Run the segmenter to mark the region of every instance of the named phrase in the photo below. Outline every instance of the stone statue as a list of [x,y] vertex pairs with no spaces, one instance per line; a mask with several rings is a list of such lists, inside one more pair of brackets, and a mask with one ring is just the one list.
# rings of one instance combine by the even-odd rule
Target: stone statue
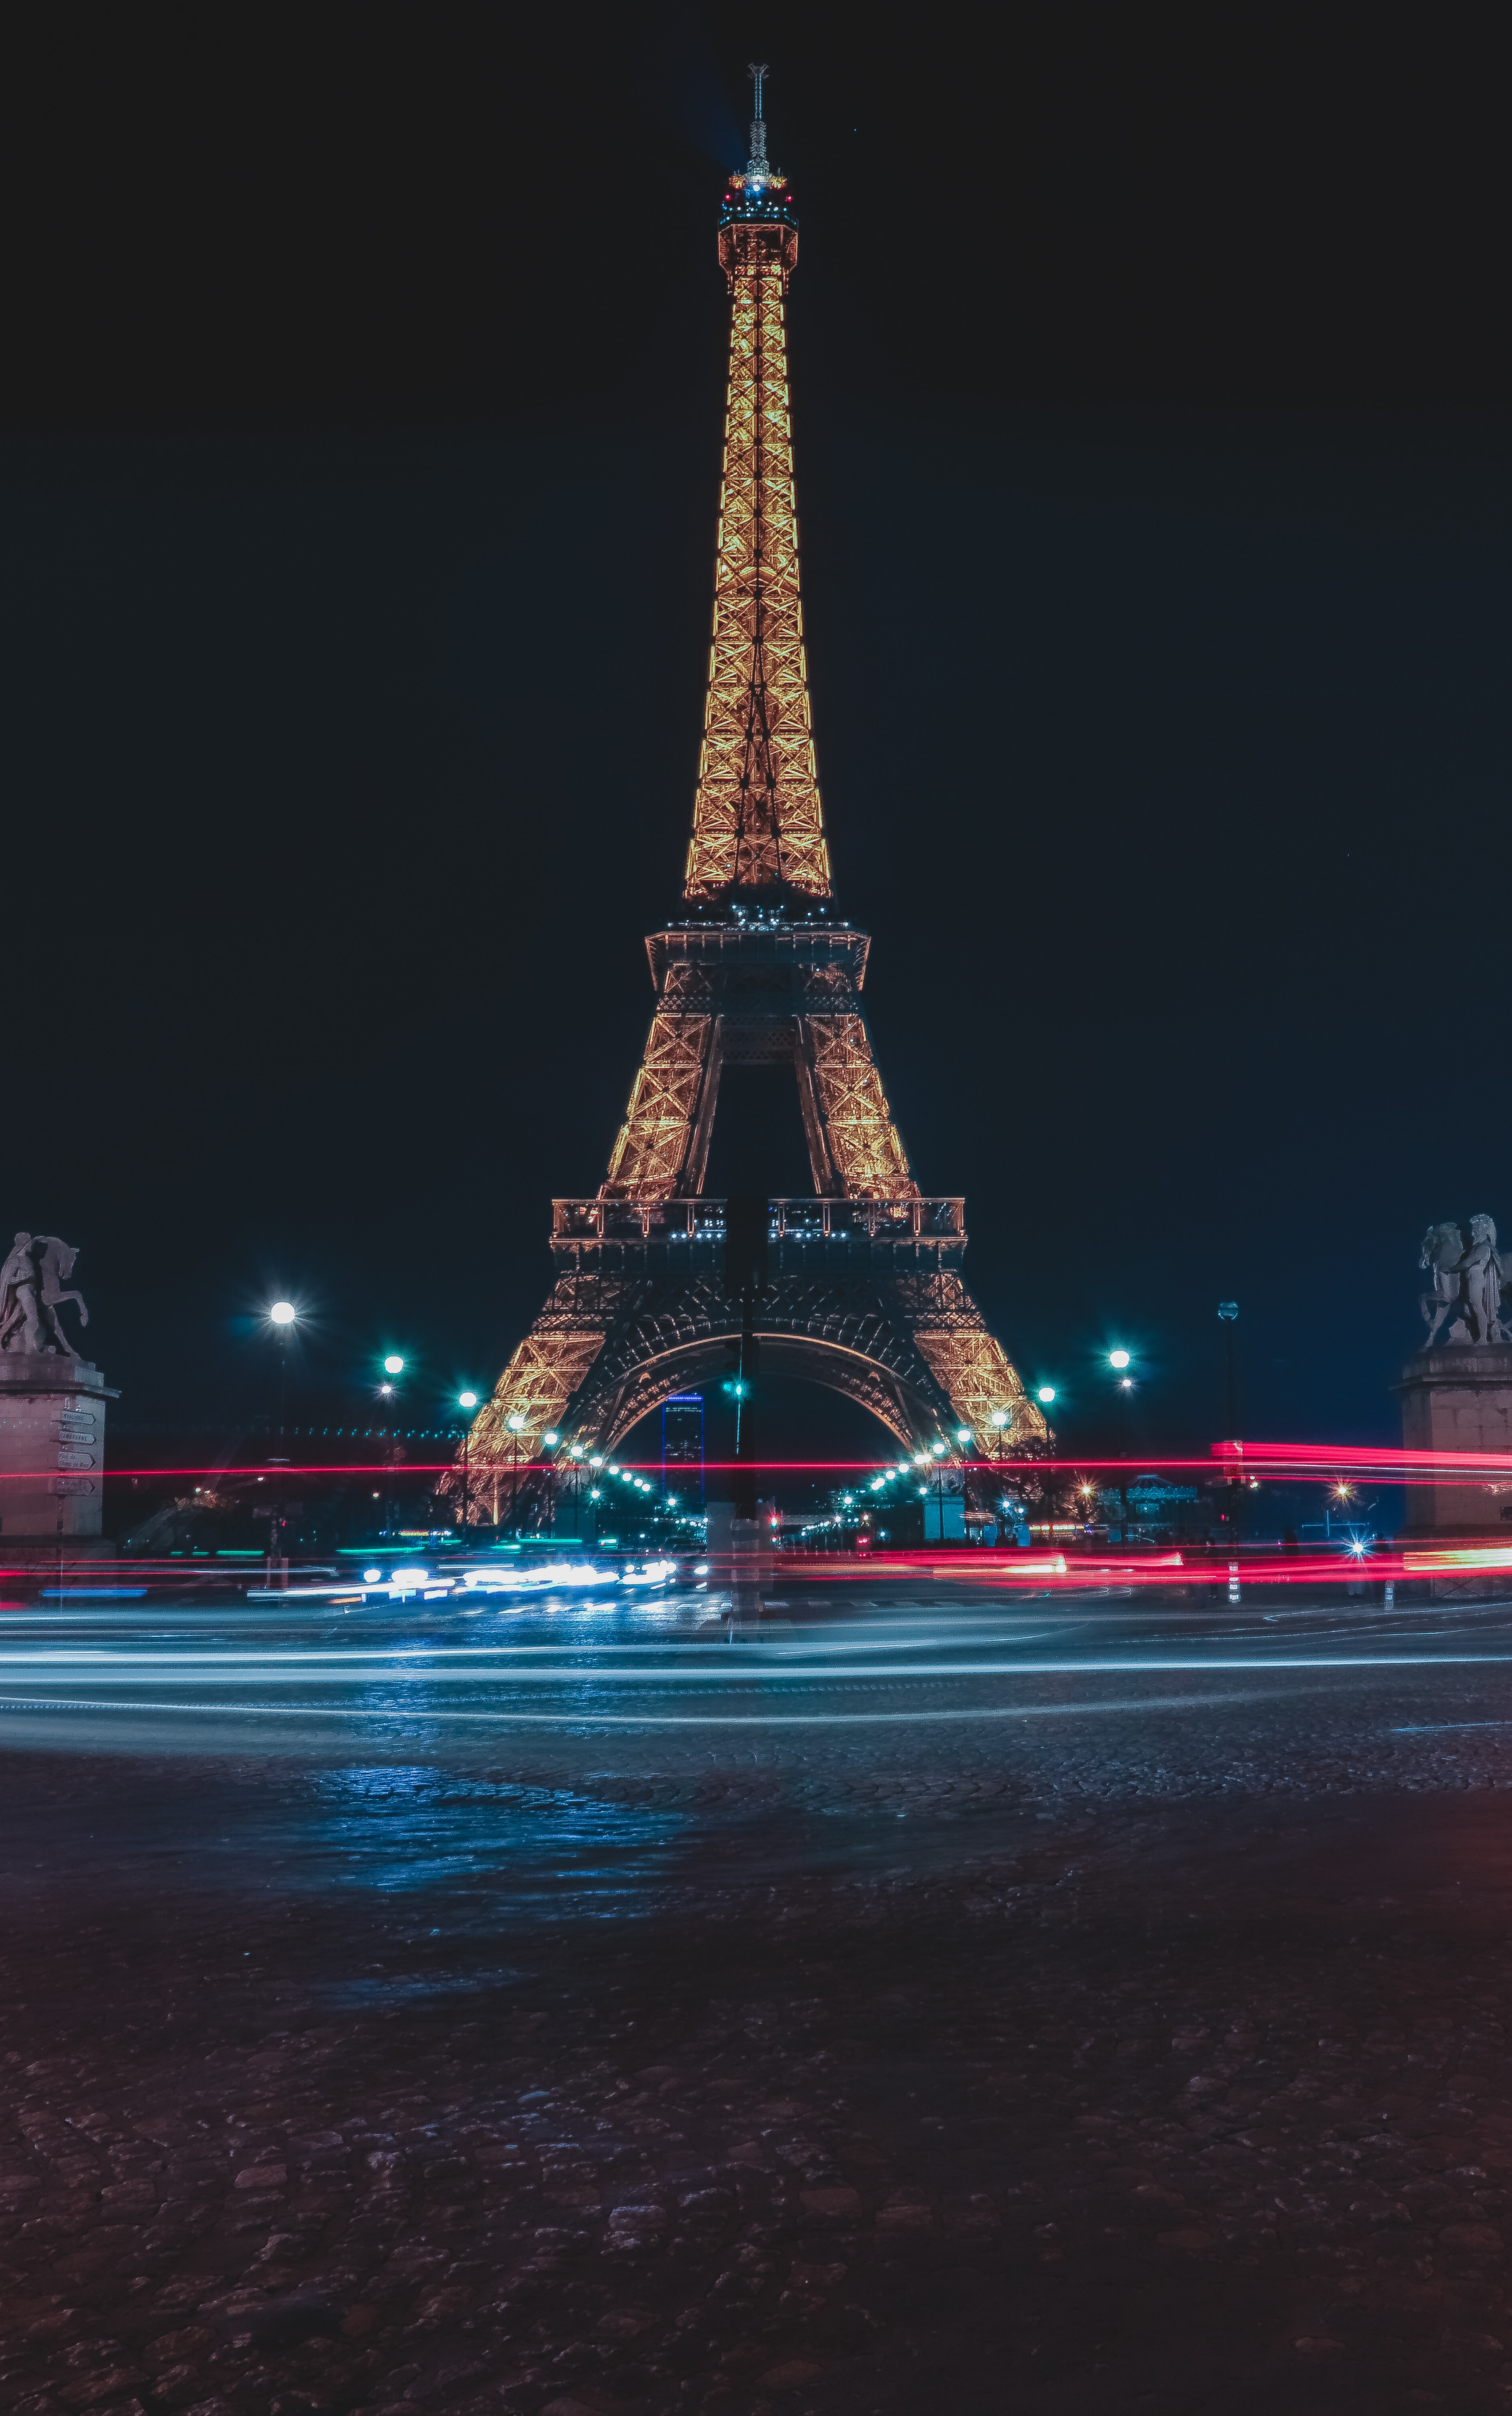
[[64,1289],[79,1253],[56,1236],[36,1236],[20,1231],[0,1272],[0,1351],[70,1356],[75,1351],[55,1313],[64,1301],[76,1303],[83,1325],[88,1324],[88,1312],[80,1291]]
[[1442,1223],[1428,1230],[1420,1253],[1420,1267],[1430,1271],[1432,1290],[1419,1296],[1419,1306],[1428,1328],[1424,1348],[1431,1348],[1446,1320],[1452,1319],[1446,1339],[1450,1345],[1504,1343],[1512,1338],[1501,1317],[1504,1271],[1497,1248],[1496,1228],[1489,1215],[1474,1215],[1469,1221],[1469,1246],[1465,1247],[1463,1231],[1457,1222]]

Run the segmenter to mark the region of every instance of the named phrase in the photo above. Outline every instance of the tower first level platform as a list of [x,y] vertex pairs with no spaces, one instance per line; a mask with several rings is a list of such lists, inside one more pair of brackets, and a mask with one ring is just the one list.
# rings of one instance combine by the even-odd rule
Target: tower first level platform
[[755,1276],[751,1325],[764,1374],[803,1376],[868,1408],[912,1452],[945,1442],[949,1457],[1018,1450],[1044,1437],[1045,1423],[966,1289],[960,1267],[966,1242],[961,1200],[924,1196],[915,1189],[894,1199],[771,1198],[765,1202],[754,1272],[744,1234],[739,1269],[733,1267],[730,1202],[703,1197],[562,1199],[554,1202],[552,1248],[558,1273],[549,1299],[473,1429],[471,1464],[509,1463],[511,1442],[533,1457],[548,1430],[559,1435],[557,1457],[615,1450],[632,1427],[672,1395],[704,1383],[727,1367],[727,1350],[742,1334],[742,1284]]

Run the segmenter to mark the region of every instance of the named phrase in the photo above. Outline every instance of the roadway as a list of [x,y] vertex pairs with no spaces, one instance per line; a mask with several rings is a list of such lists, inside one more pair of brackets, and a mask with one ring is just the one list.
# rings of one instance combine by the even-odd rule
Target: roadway
[[736,1630],[718,1591],[476,1603],[77,1599],[8,1610],[0,1628],[0,1830],[7,1948],[0,1978],[0,2265],[31,2331],[6,2375],[14,2404],[310,2408],[637,2409],[908,2416],[918,2407],[1242,2416],[1506,2404],[1504,2212],[1512,2194],[1512,1604],[1471,1599],[1390,1608],[1366,1595],[1228,1603],[1014,1592],[929,1578],[787,1585],[780,1568],[760,1621]]

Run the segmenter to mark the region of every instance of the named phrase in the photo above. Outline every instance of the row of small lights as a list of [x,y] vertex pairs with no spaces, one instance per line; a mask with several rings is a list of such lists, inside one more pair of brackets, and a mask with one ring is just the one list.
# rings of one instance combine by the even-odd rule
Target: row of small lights
[[[295,1323],[298,1312],[293,1304],[283,1301],[273,1303],[268,1313],[272,1324],[286,1329]],[[1121,1375],[1121,1390],[1132,1390],[1132,1379],[1123,1372],[1129,1367],[1131,1355],[1126,1350],[1116,1349],[1109,1353],[1109,1365]],[[949,1446],[938,1440],[930,1452],[915,1455],[914,1465],[921,1469],[931,1465],[931,1459],[945,1457]],[[520,1412],[513,1412],[504,1421],[508,1431],[517,1436],[527,1431],[528,1421]],[[999,1437],[1011,1423],[1011,1412],[999,1408],[990,1413],[990,1423]],[[398,1354],[389,1354],[383,1362],[386,1374],[391,1379],[402,1373],[406,1362]],[[466,1410],[476,1409],[479,1396],[469,1388],[458,1396],[459,1406]],[[1048,1407],[1056,1397],[1055,1388],[1048,1383],[1037,1387],[1037,1399]],[[547,1430],[542,1437],[543,1447],[555,1447],[561,1440],[555,1430]],[[975,1439],[969,1427],[957,1429],[957,1442],[968,1447]],[[602,1456],[587,1455],[589,1466],[597,1470],[605,1465]],[[626,1475],[626,1480],[648,1491],[652,1489],[643,1480]],[[582,1458],[582,1446],[569,1446],[569,1457]],[[379,1387],[383,1396],[392,1396],[393,1384],[389,1382]],[[874,1481],[872,1491],[890,1480],[890,1473]],[[611,1465],[610,1474],[627,1475]],[[907,1473],[907,1463],[900,1463],[898,1472]],[[597,1499],[601,1496],[595,1490],[589,1498]]]
[[[299,1313],[295,1306],[288,1301],[277,1301],[270,1306],[267,1314],[272,1326],[286,1332],[297,1322]],[[393,1380],[402,1374],[406,1364],[401,1354],[390,1353],[384,1358],[383,1367],[387,1381],[379,1386],[380,1397],[391,1397],[395,1388]],[[465,1389],[458,1395],[458,1407],[470,1411],[477,1408],[479,1397],[473,1389]],[[524,1430],[526,1421],[517,1413],[510,1416],[507,1422],[511,1430],[518,1433]],[[551,1434],[546,1440],[554,1443],[557,1438]]]

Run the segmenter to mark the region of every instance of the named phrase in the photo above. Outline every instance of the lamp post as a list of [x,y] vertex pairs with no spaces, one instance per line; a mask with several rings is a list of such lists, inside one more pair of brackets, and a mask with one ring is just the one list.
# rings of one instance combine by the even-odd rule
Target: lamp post
[[[1046,1477],[1043,1482],[1046,1509],[1046,1540],[1049,1547],[1053,1545],[1054,1500],[1054,1481]],[[1056,1397],[1056,1387],[1048,1383],[1043,1383],[1036,1388],[1036,1397],[1043,1407],[1049,1408]]]
[[268,1586],[271,1591],[276,1580],[284,1591],[288,1583],[287,1559],[281,1548],[285,1516],[285,1481],[282,1472],[288,1463],[281,1451],[284,1437],[288,1341],[299,1317],[295,1306],[283,1299],[271,1304],[266,1315],[279,1344],[280,1377],[278,1434],[281,1454],[276,1457],[280,1472],[270,1522],[268,1566]]
[[990,1413],[990,1424],[993,1431],[995,1473],[995,1481],[1001,1496],[1004,1484],[1003,1468],[1005,1433],[1011,1422],[1011,1412],[1000,1406]]
[[[971,1505],[968,1471],[963,1456],[962,1462],[962,1543],[970,1542],[970,1533],[967,1520],[967,1513]],[[963,1454],[971,1447],[974,1439],[972,1430],[962,1427],[956,1430],[956,1440]]]
[[518,1534],[518,1469],[519,1437],[526,1428],[526,1419],[519,1411],[508,1413],[506,1422],[511,1440],[510,1532]]
[[1131,1354],[1126,1349],[1116,1348],[1108,1353],[1109,1364],[1114,1372],[1117,1385],[1121,1469],[1119,1486],[1121,1507],[1120,1545],[1126,1546],[1128,1522],[1128,1472],[1127,1466],[1129,1424],[1128,1415],[1133,1381],[1126,1372],[1130,1365]]
[[[397,1380],[404,1371],[405,1362],[401,1354],[391,1352],[385,1356],[382,1364],[386,1380],[378,1387],[379,1398],[389,1406],[391,1415],[397,1409]],[[384,1505],[384,1532],[391,1535],[394,1528],[393,1471],[397,1464],[398,1447],[395,1429],[391,1426],[387,1433],[386,1463],[387,1478]]]
[[[550,1494],[552,1532],[555,1533],[557,1494],[557,1462],[551,1463],[550,1483]],[[548,1428],[542,1435],[542,1451],[555,1451],[560,1440],[556,1430]]]
[[[470,1422],[462,1430],[463,1482],[461,1523],[464,1543],[470,1522]],[[466,1388],[458,1397],[459,1407],[469,1413],[476,1408],[478,1397],[475,1391]]]
[[[1218,1304],[1217,1313],[1223,1326],[1226,1356],[1227,1440],[1232,1443],[1237,1442],[1236,1394],[1233,1329],[1239,1314],[1238,1303],[1229,1301]],[[1239,1509],[1243,1488],[1236,1461],[1229,1484],[1230,1545],[1236,1546],[1239,1534]],[[1237,1562],[1232,1562],[1230,1571],[1230,1600],[1238,1600]]]

